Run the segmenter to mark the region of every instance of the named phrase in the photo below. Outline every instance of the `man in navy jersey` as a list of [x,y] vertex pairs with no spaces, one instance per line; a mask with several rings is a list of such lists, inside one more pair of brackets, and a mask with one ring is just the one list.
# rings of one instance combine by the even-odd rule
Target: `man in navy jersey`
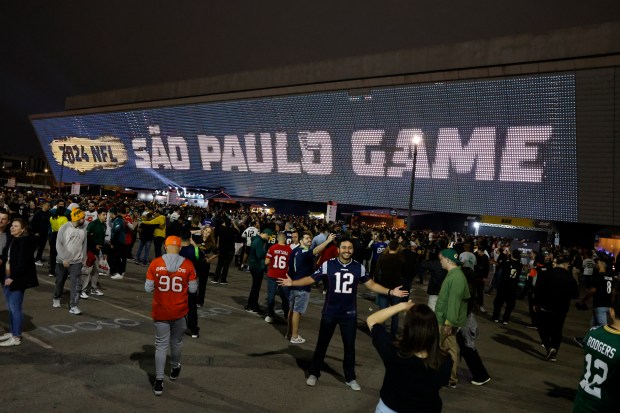
[[292,243],[292,239],[293,227],[292,223],[288,222],[285,223],[285,228],[284,232],[286,239],[286,245],[290,245]]
[[384,233],[380,233],[370,242],[369,248],[371,251],[370,275],[374,280],[375,276],[376,265],[380,255],[384,252],[387,247],[386,236]]
[[355,340],[357,328],[357,283],[362,283],[369,289],[379,294],[391,296],[404,297],[408,295],[408,291],[401,290],[400,286],[392,290],[375,283],[366,273],[365,268],[359,263],[351,258],[353,251],[353,243],[348,239],[341,239],[338,244],[338,257],[324,262],[320,268],[310,276],[295,280],[289,277],[278,281],[284,286],[308,286],[319,280],[326,275],[328,279],[328,288],[322,315],[318,339],[311,366],[306,384],[313,387],[320,376],[320,370],[323,364],[327,349],[337,325],[340,327],[344,348],[344,360],[343,365],[346,384],[354,390],[359,391],[362,387],[356,382],[355,367]]

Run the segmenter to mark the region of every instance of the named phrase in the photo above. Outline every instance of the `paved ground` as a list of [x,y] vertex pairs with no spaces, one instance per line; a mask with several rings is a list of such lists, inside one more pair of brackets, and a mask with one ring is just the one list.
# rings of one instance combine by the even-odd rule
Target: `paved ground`
[[[166,378],[164,396],[155,398],[150,389],[149,376],[154,374],[154,330],[150,318],[150,295],[143,291],[145,268],[129,263],[126,278],[118,282],[105,277],[101,281],[104,296],[81,301],[82,316],[68,314],[68,296],[63,297],[61,309],[51,308],[53,281],[42,268],[39,273],[40,287],[27,291],[24,306],[26,317],[24,338],[22,346],[0,349],[0,365],[3,375],[0,397],[0,412],[101,412],[150,411],[160,407],[163,411],[256,412],[372,412],[378,400],[384,371],[380,359],[371,345],[364,319],[376,306],[364,297],[359,298],[360,315],[357,342],[357,375],[363,391],[355,393],[344,384],[341,367],[343,354],[340,339],[336,334],[331,344],[326,361],[329,367],[314,389],[305,385],[306,372],[316,343],[323,294],[314,290],[307,316],[303,318],[300,333],[308,341],[301,345],[292,345],[283,338],[285,327],[284,323],[268,324],[260,317],[242,311],[252,282],[248,274],[231,269],[228,286],[208,284],[206,306],[199,310],[201,330],[200,339],[185,338],[182,376],[174,383]],[[588,314],[571,310],[564,330],[565,338],[556,363],[546,362],[536,332],[525,328],[527,306],[520,300],[511,326],[501,327],[479,316],[481,336],[478,342],[479,350],[493,380],[487,385],[480,388],[469,384],[469,373],[463,364],[460,372],[461,381],[456,389],[443,388],[441,394],[446,412],[565,412],[570,410],[582,367],[582,351],[572,341],[572,336],[583,334],[588,326]],[[414,301],[427,302],[424,290],[414,291]],[[7,313],[4,309],[0,314],[0,323],[6,327]],[[264,282],[261,302],[266,297],[266,286]]]

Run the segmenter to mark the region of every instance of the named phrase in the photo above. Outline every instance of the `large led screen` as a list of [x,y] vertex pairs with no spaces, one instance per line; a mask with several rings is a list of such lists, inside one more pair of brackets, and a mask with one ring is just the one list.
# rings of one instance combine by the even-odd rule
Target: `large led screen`
[[414,147],[417,148],[414,208],[421,210],[533,218],[546,220],[577,221],[576,135],[575,130],[575,82],[573,73],[550,75],[437,83],[374,89],[362,94],[342,91],[174,106],[120,112],[33,118],[32,122],[55,175],[67,182],[109,184],[139,188],[164,189],[168,187],[224,187],[227,192],[239,196],[263,197],[313,201],[325,201],[393,208],[407,208],[412,171]]

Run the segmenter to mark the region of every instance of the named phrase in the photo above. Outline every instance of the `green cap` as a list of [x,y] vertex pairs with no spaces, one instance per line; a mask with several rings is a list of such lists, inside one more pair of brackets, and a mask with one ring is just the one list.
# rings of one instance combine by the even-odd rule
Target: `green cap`
[[459,259],[459,255],[457,251],[453,249],[449,248],[450,249],[443,249],[440,253],[441,255],[450,260],[457,265],[461,265],[461,263]]

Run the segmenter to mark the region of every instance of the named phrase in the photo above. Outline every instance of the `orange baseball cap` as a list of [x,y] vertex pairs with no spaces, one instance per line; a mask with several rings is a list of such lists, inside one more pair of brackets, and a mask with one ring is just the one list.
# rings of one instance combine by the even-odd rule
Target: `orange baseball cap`
[[165,246],[174,245],[180,247],[181,247],[181,238],[177,236],[168,236],[165,241]]

